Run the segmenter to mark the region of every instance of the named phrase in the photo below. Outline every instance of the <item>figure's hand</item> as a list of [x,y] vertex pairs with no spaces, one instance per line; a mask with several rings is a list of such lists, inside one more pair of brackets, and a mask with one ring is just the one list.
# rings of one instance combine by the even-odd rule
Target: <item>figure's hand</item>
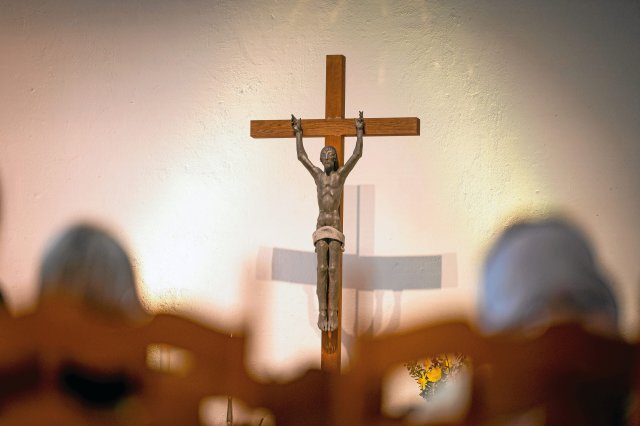
[[361,110],[359,113],[359,117],[355,119],[356,129],[358,132],[363,131],[364,127],[364,124],[363,113]]
[[291,118],[291,124],[294,131],[297,134],[302,132],[301,122],[301,118],[297,119],[296,118],[292,113]]

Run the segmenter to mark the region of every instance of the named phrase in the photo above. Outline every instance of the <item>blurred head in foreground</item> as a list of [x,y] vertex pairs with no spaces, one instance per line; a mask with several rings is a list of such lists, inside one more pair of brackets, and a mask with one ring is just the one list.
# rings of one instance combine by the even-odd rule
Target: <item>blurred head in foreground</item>
[[496,241],[486,260],[479,298],[479,319],[481,327],[487,332],[498,332],[546,325],[560,321],[576,321],[602,332],[618,333],[618,311],[615,299],[608,283],[603,277],[596,263],[591,247],[586,238],[576,227],[564,220],[555,217],[536,221],[521,221],[509,227]]
[[92,225],[81,224],[70,227],[54,238],[46,251],[41,267],[39,280],[41,296],[60,295],[68,296],[78,299],[88,306],[101,312],[119,315],[126,318],[137,319],[145,316],[145,311],[138,297],[131,261],[123,247],[105,231]]

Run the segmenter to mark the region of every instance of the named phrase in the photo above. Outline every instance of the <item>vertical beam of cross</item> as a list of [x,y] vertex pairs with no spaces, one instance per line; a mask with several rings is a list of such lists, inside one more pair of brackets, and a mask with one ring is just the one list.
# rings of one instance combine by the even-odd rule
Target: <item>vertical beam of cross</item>
[[[325,119],[345,119],[345,92],[346,58],[341,55],[327,55],[326,69]],[[342,308],[342,253],[340,253],[337,284],[338,314],[338,322],[337,329],[332,332],[322,331],[321,370],[340,372],[341,358]],[[340,135],[325,136],[325,146],[331,146],[336,149],[340,168],[344,163],[344,136]],[[340,205],[340,216],[341,226],[343,223],[343,206],[344,194],[342,194]],[[336,349],[333,351],[324,350],[329,347]]]

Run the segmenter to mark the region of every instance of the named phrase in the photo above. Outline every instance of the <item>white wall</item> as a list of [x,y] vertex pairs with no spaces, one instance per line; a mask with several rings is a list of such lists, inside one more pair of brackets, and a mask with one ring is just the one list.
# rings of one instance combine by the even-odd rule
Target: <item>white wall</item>
[[[0,274],[4,292],[13,310],[27,306],[35,296],[34,278],[45,240],[68,223],[89,218],[109,225],[130,247],[136,262],[146,303],[153,309],[173,307],[222,324],[250,323],[254,329],[252,364],[265,372],[319,361],[319,333],[314,326],[314,287],[259,279],[260,250],[275,247],[311,251],[310,237],[317,212],[313,182],[296,159],[293,140],[256,140],[249,138],[250,119],[285,119],[291,114],[317,119],[324,115],[324,66],[326,54],[343,54],[347,57],[346,108],[349,117],[364,109],[365,117],[416,116],[422,120],[420,137],[366,139],[364,155],[347,184],[373,186],[376,196],[367,218],[372,221],[369,249],[377,256],[446,255],[445,290],[362,292],[359,303],[369,309],[375,330],[411,323],[454,305],[470,308],[484,252],[506,219],[518,213],[537,214],[559,209],[575,218],[590,233],[604,265],[614,279],[628,332],[635,331],[639,301],[640,193],[636,186],[640,179],[640,48],[640,10],[637,2],[579,1],[514,2],[510,1],[370,1],[365,4],[343,1],[187,1],[10,0],[0,2],[0,180],[2,191]],[[322,141],[308,141],[309,156],[316,159]]]

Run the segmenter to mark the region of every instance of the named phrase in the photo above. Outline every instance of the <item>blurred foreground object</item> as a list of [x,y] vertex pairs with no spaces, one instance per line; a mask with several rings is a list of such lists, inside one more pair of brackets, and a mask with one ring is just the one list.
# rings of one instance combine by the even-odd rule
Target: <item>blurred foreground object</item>
[[[35,312],[18,318],[0,317],[0,340],[5,344],[0,356],[0,425],[50,424],[73,425],[139,425],[143,424],[196,425],[203,424],[200,413],[203,399],[213,396],[230,396],[255,408],[263,408],[277,418],[278,425],[326,425],[331,377],[316,370],[309,371],[302,378],[286,383],[260,383],[250,378],[245,369],[245,339],[240,332],[220,331],[174,315],[159,314],[142,324],[103,316],[74,300],[51,297],[41,303]],[[158,370],[146,358],[149,346],[167,345],[185,354],[184,361]]]
[[[0,340],[4,343],[0,356],[0,425],[49,424],[80,425],[203,424],[200,415],[202,401],[212,396],[230,397],[252,408],[267,412],[277,425],[401,425],[413,417],[411,413],[393,418],[381,411],[382,379],[389,368],[407,361],[444,353],[463,353],[471,362],[470,405],[462,408],[458,417],[435,424],[502,424],[520,416],[534,416],[535,424],[560,425],[586,424],[595,425],[625,424],[624,409],[633,385],[637,391],[640,377],[637,346],[615,338],[592,334],[576,324],[558,325],[535,337],[515,334],[484,335],[464,321],[429,324],[412,331],[357,340],[351,370],[342,376],[312,369],[300,377],[287,383],[257,381],[245,370],[246,342],[242,333],[217,330],[174,315],[159,314],[142,324],[103,316],[76,301],[51,298],[41,303],[35,312],[21,317],[0,316]],[[146,358],[149,346],[167,345],[183,353],[182,361],[162,369],[153,368]],[[432,419],[419,418],[419,424],[433,424]]]
[[39,283],[42,297],[54,295],[64,295],[78,300],[95,310],[130,318],[142,318],[145,312],[137,293],[133,269],[129,256],[122,245],[106,231],[94,225],[80,224],[68,228],[51,241],[45,253],[41,266]]
[[618,307],[610,286],[600,270],[589,242],[579,229],[565,220],[551,218],[538,221],[521,221],[511,226],[498,238],[486,259],[479,297],[479,323],[485,332],[498,332],[507,330],[528,329],[568,320],[575,321],[605,333],[618,334]]
[[[487,336],[464,320],[430,324],[405,332],[359,339],[354,350],[353,369],[344,378],[336,399],[339,425],[400,425],[404,424],[493,425],[529,424],[536,425],[591,425],[638,424],[637,407],[629,405],[638,394],[640,382],[638,344],[631,344],[617,338],[593,334],[574,322],[556,325],[537,335],[524,335],[520,333],[500,333]],[[421,416],[420,406],[415,411],[393,416],[381,410],[385,376],[397,366],[410,360],[422,359],[450,353],[463,353],[470,363],[470,386],[466,405],[461,406],[459,412],[447,418],[433,418],[433,411],[424,410],[430,417]],[[425,408],[432,402],[423,402]]]

